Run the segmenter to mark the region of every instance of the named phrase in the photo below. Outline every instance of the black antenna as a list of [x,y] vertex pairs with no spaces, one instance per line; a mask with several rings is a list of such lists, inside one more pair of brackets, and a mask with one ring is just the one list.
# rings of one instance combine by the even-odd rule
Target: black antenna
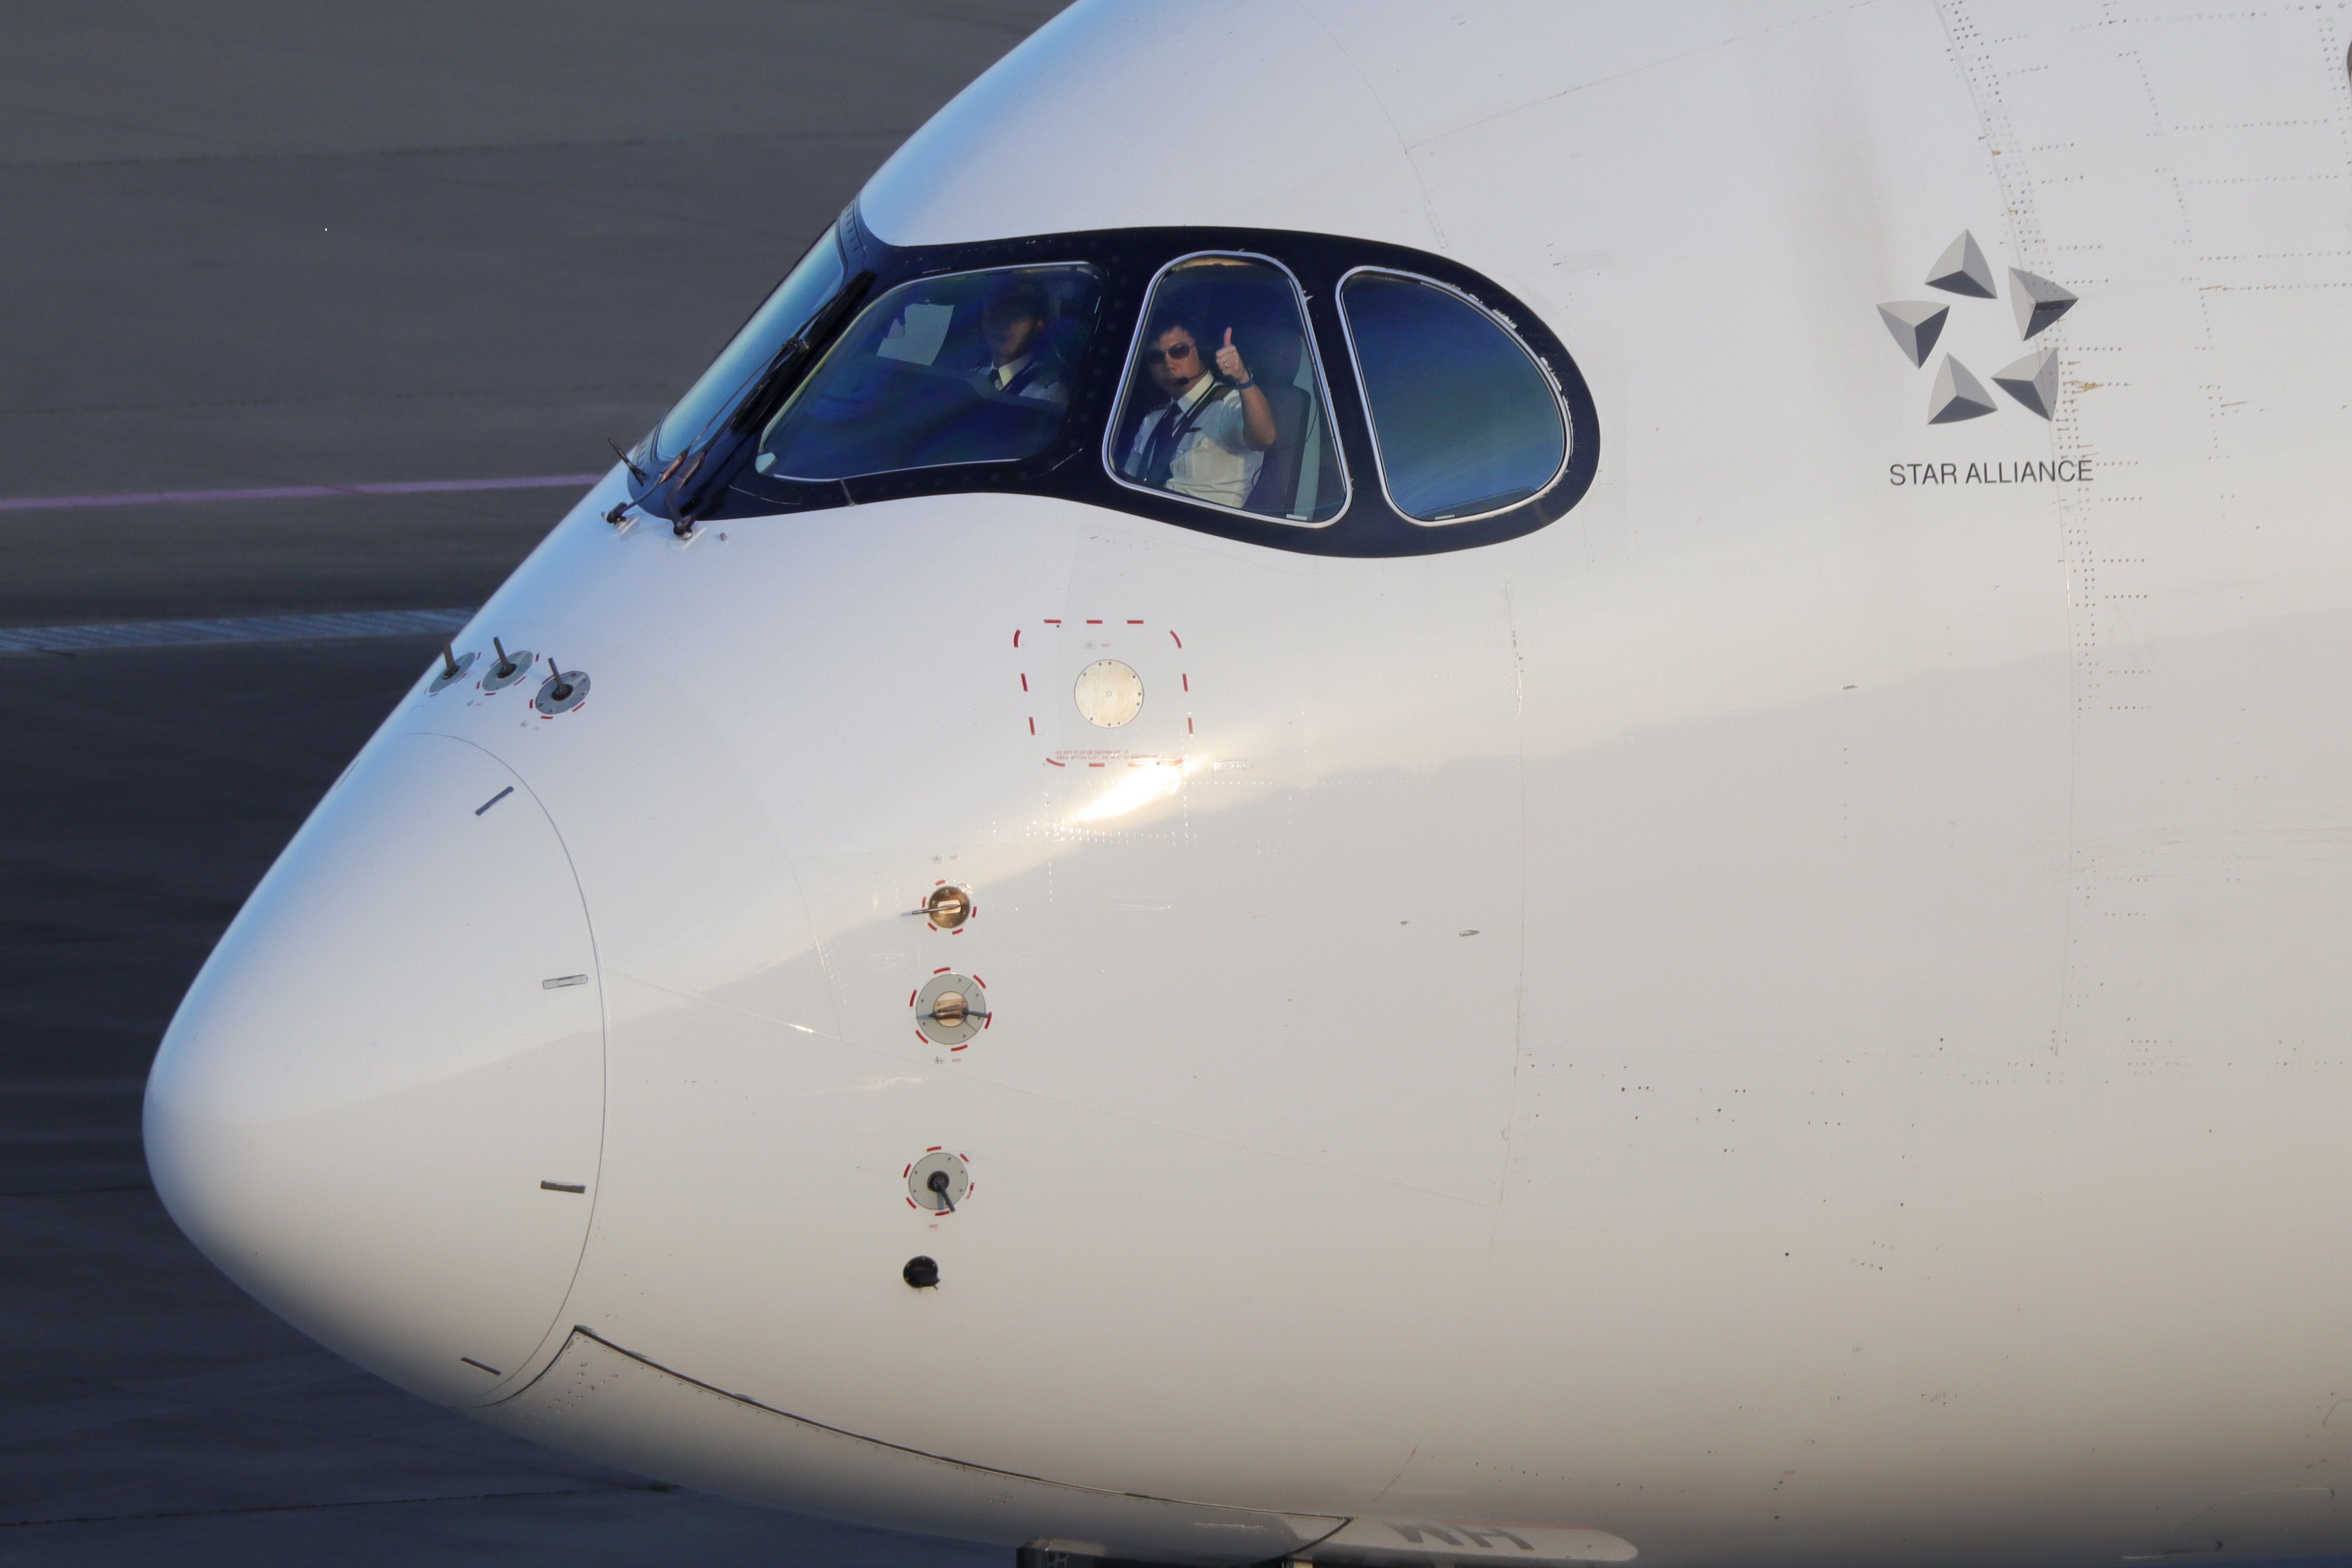
[[641,484],[646,481],[648,475],[635,464],[627,451],[621,447],[614,438],[606,437],[608,445],[635,480]]

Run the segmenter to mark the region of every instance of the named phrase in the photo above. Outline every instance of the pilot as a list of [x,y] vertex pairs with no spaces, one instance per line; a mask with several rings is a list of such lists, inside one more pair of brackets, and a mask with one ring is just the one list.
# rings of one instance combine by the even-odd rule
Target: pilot
[[982,329],[992,360],[977,373],[979,386],[985,392],[1067,406],[1069,393],[1045,341],[1050,311],[1044,289],[1034,281],[1018,278],[999,287],[983,304]]
[[1142,483],[1236,510],[1243,507],[1261,466],[1265,450],[1275,444],[1278,434],[1272,405],[1250,373],[1227,327],[1212,365],[1202,363],[1202,333],[1183,316],[1170,314],[1156,319],[1142,355],[1152,381],[1170,400],[1141,421],[1123,469]]

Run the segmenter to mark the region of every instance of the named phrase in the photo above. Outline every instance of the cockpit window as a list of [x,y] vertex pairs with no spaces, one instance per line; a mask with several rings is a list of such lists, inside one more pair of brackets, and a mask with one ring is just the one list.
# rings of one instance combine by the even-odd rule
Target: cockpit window
[[1331,521],[1346,505],[1346,486],[1297,287],[1286,270],[1263,259],[1242,256],[1197,256],[1165,268],[1144,310],[1133,363],[1110,434],[1108,454],[1116,475],[1130,484],[1279,521],[1315,526]]
[[701,439],[731,410],[787,344],[800,333],[842,287],[846,271],[838,240],[828,228],[655,430],[651,456],[655,466],[664,465]]
[[1277,551],[1339,557],[1405,557],[1469,550],[1533,533],[1575,508],[1598,474],[1601,427],[1590,387],[1547,321],[1496,284],[1449,258],[1345,235],[1234,227],[1130,227],[904,247],[877,237],[854,202],[673,413],[625,459],[629,495],[602,514],[617,528],[657,518],[682,538],[709,524],[815,513],[916,497],[990,494],[1048,498]]
[[886,292],[863,311],[762,432],[752,467],[761,476],[822,481],[947,465],[1017,460],[1037,453],[1052,440],[1065,421],[1076,372],[1096,323],[1100,280],[1088,266],[1064,265],[994,269],[918,279]]
[[1391,500],[1403,515],[1424,523],[1455,522],[1500,511],[1545,490],[1562,471],[1570,447],[1560,397],[1536,361],[1499,322],[1457,292],[1425,280],[1381,271],[1359,271],[1345,280],[1339,295],[1374,432],[1376,452]]

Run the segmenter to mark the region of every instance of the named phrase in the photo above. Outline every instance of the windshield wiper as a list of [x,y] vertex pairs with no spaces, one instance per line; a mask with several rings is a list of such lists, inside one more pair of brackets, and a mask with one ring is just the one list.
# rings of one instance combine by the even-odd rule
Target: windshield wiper
[[777,410],[792,373],[803,363],[818,345],[828,343],[875,281],[875,274],[869,270],[856,273],[810,320],[802,331],[784,342],[724,423],[725,429],[739,431],[765,423]]
[[820,348],[829,343],[876,279],[871,270],[856,274],[811,318],[805,328],[780,345],[728,413],[719,416],[663,470],[655,482],[668,485],[674,525],[683,537],[701,511],[700,502],[713,480],[734,468],[735,449],[719,455],[720,444],[765,424],[780,408],[798,373]]

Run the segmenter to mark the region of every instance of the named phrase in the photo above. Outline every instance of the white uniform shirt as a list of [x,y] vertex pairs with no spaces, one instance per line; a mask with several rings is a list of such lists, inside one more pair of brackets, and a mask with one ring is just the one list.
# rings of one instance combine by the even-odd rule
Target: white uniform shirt
[[[1017,393],[1018,396],[1067,406],[1069,393],[1053,365],[1040,367],[1037,374]],[[993,365],[981,372],[982,385],[989,391],[1001,392],[1009,387],[1016,378],[1028,369],[1036,356],[1034,351],[1003,365]]]
[[1135,437],[1124,468],[1129,478],[1141,479],[1152,436],[1162,421],[1172,416],[1181,419],[1198,407],[1199,413],[1178,438],[1167,488],[1174,492],[1238,510],[1243,507],[1263,463],[1264,454],[1248,445],[1242,394],[1228,387],[1221,392],[1214,377],[1205,374],[1171,405],[1164,405],[1145,417]]

